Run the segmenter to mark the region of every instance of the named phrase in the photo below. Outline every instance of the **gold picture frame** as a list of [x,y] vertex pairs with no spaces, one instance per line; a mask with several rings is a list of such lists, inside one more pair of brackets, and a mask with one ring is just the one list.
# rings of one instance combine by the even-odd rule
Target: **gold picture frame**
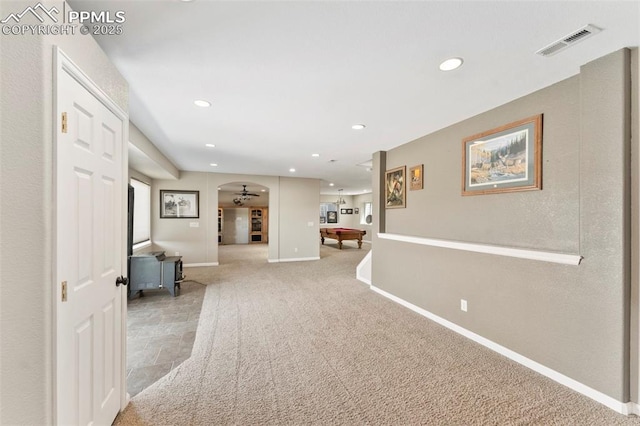
[[539,114],[531,117],[510,123],[463,139],[462,144],[462,196],[502,193],[521,191],[538,190],[542,189],[542,129],[543,115]]
[[419,190],[423,189],[423,175],[424,165],[422,164],[410,168],[409,176],[410,182],[410,190]]
[[386,171],[385,176],[385,207],[390,209],[393,208],[406,208],[406,190],[405,186],[406,182],[406,166],[402,166]]

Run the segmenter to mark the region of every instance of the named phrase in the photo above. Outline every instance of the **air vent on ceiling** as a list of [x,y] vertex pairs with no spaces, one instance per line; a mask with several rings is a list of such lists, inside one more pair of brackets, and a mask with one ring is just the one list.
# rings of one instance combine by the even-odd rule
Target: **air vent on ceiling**
[[578,42],[587,38],[601,31],[601,29],[591,25],[585,25],[585,26],[567,35],[560,39],[537,51],[536,54],[547,57],[552,55],[573,45]]

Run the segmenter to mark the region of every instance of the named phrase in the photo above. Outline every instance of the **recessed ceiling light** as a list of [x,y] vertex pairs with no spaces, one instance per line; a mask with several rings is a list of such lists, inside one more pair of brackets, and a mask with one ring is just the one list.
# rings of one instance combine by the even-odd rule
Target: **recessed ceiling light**
[[222,189],[219,187],[216,189],[219,191]]
[[363,124],[356,124],[352,126],[352,129],[357,130],[361,130],[365,128],[366,126]]
[[449,71],[454,70],[458,68],[463,64],[463,60],[460,58],[454,57],[456,58],[451,58],[444,61],[439,66],[440,70],[445,71]]
[[330,183],[329,186],[333,187],[334,185],[334,183]]
[[215,163],[210,163],[210,166],[215,167],[217,167],[219,165]]
[[194,103],[196,106],[203,107],[210,107],[211,105],[211,103],[205,100],[195,100]]
[[261,189],[261,192],[266,192],[266,189]]
[[296,171],[296,169],[294,168],[290,168],[289,171],[290,172],[292,173]]
[[313,152],[312,157],[320,157],[320,154],[314,153]]
[[205,146],[207,147],[214,148],[215,146],[215,144],[206,144]]

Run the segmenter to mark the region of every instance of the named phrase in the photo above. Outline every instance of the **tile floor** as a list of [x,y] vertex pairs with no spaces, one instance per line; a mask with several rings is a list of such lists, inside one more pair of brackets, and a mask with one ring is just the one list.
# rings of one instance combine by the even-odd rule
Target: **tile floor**
[[206,286],[194,281],[184,281],[181,286],[180,295],[173,298],[166,289],[144,290],[144,297],[134,296],[128,303],[127,338],[127,388],[132,397],[159,379],[188,358],[191,354]]

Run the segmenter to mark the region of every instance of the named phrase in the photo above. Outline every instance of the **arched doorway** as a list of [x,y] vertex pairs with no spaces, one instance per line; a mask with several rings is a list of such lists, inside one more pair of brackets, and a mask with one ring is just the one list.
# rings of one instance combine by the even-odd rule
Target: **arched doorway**
[[220,263],[225,263],[225,253],[229,254],[233,251],[235,257],[242,256],[267,260],[268,256],[269,232],[269,208],[270,196],[268,187],[254,182],[236,181],[218,186],[218,247]]

